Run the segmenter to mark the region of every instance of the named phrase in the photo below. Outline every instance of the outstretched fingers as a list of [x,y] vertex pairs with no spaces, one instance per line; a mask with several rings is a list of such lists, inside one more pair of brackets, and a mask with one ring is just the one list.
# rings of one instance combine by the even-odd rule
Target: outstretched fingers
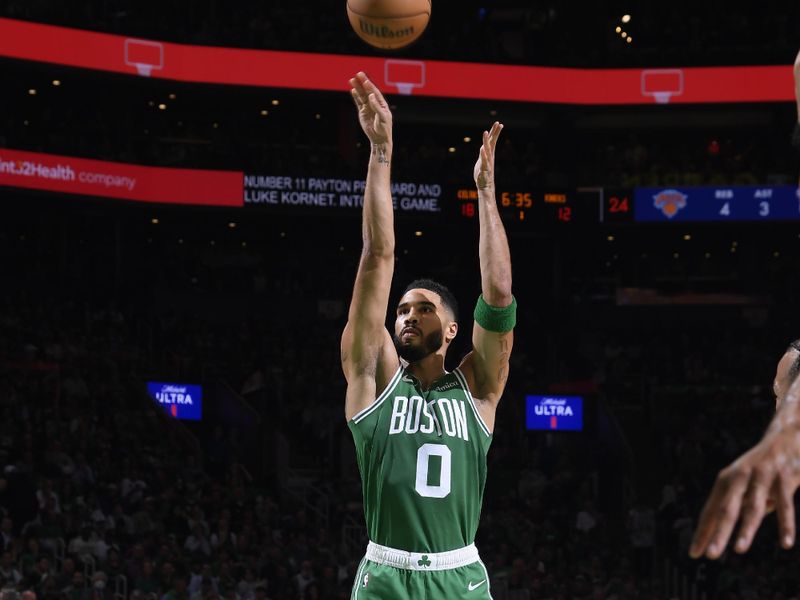
[[795,520],[794,493],[794,488],[783,479],[776,481],[774,488],[776,497],[776,504],[780,544],[785,549],[790,549],[794,544],[796,532]]
[[746,491],[750,476],[740,471],[723,471],[719,475],[710,495],[702,511],[696,531],[690,549],[690,555],[696,559],[705,554],[708,558],[715,559],[722,554],[740,514],[743,497]]
[[367,94],[374,94],[381,105],[386,105],[385,99],[383,95],[377,86],[367,77],[365,73],[360,72],[356,75],[358,80]]
[[368,101],[368,97],[369,93],[366,89],[363,81],[360,76],[364,74],[361,72],[349,80],[352,89],[350,93],[354,93],[362,104],[366,104]]
[[350,92],[351,98],[353,99],[354,103],[359,110],[360,110],[364,103],[355,89],[351,89]]
[[494,149],[496,145],[498,139],[503,128],[502,124],[496,121],[493,125],[489,136],[491,141],[492,149]]
[[735,550],[740,553],[746,552],[750,547],[752,540],[764,517],[771,483],[771,473],[756,469],[742,503],[741,516],[741,521],[735,546]]

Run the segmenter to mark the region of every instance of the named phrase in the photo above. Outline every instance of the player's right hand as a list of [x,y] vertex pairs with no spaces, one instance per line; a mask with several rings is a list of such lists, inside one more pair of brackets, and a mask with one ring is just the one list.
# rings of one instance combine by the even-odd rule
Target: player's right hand
[[373,145],[392,143],[392,115],[387,102],[375,84],[371,82],[363,72],[359,72],[355,77],[349,80],[351,87],[351,95],[358,110],[359,119],[362,129]]
[[738,553],[744,553],[749,549],[754,536],[764,517],[774,507],[777,511],[780,545],[786,549],[792,548],[795,540],[795,516],[793,496],[800,483],[800,432],[795,424],[782,430],[768,432],[760,442],[719,473],[711,493],[702,511],[689,552],[694,559],[704,555],[708,558],[715,559],[721,556],[730,538],[737,521],[740,523],[734,548]]

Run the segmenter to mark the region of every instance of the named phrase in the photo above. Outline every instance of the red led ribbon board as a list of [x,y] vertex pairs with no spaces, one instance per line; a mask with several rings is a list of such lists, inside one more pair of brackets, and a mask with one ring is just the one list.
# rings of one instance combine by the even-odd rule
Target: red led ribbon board
[[135,165],[13,150],[0,148],[0,185],[81,195],[106,197],[147,202],[178,204],[239,207],[243,205],[243,173],[237,172],[168,168]]
[[67,66],[188,82],[333,91],[347,91],[349,78],[362,69],[387,92],[423,96],[587,105],[615,105],[685,103],[778,102],[794,100],[792,66],[702,67],[659,69],[579,69],[502,65],[393,58],[285,52],[197,46],[147,40],[0,18],[0,56]]

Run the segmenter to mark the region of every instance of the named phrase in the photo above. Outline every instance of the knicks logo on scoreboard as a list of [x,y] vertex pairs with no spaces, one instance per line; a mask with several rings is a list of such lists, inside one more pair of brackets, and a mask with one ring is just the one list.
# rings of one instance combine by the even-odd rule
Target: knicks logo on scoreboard
[[677,190],[671,189],[666,189],[653,196],[654,202],[654,206],[662,212],[667,218],[671,219],[681,210],[686,207],[688,196]]

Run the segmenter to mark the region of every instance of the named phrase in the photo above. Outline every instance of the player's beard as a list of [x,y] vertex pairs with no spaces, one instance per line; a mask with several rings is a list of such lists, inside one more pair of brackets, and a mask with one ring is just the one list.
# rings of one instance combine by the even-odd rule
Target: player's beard
[[435,330],[423,338],[421,344],[415,345],[409,345],[403,344],[400,338],[396,334],[393,338],[398,355],[409,363],[415,363],[436,352],[442,347],[444,340],[442,330]]

